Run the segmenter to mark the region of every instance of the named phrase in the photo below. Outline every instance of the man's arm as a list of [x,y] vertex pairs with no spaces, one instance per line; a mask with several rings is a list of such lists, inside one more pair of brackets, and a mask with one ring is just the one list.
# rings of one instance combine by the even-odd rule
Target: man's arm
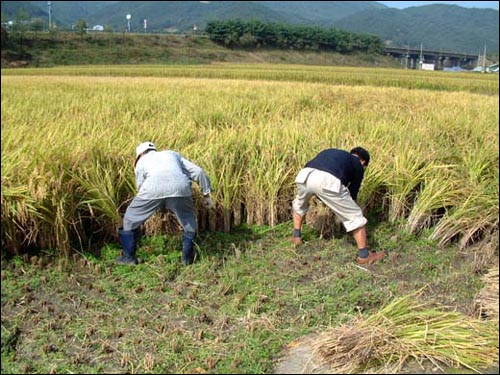
[[364,175],[363,169],[359,171],[355,171],[354,177],[353,178],[348,187],[349,190],[352,198],[355,201],[357,201],[358,192],[359,192]]
[[203,195],[207,195],[211,193],[211,183],[209,178],[201,167],[182,157],[181,156],[181,160],[183,167],[189,176],[191,180],[196,181],[200,187],[201,191]]
[[141,187],[144,182],[144,171],[142,167],[138,166],[135,170],[135,175],[137,190],[140,191]]

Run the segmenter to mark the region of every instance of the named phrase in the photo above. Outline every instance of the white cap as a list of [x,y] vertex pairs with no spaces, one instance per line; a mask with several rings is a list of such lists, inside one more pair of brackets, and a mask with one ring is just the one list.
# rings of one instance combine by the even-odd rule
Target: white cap
[[137,157],[144,152],[148,150],[155,150],[156,152],[156,146],[151,142],[144,142],[140,144],[139,144],[136,149],[136,157]]

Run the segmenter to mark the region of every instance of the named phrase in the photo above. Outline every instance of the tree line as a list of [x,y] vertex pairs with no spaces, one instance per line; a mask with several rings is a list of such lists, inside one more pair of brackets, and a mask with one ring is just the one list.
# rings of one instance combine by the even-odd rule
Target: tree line
[[267,23],[257,20],[249,20],[234,19],[230,20],[208,22],[205,31],[211,40],[220,45],[230,48],[271,48],[305,50],[316,50],[333,51],[343,53],[357,52],[382,53],[384,48],[383,41],[378,37],[373,35],[353,33],[334,28],[324,28],[316,26],[293,25],[275,22]]

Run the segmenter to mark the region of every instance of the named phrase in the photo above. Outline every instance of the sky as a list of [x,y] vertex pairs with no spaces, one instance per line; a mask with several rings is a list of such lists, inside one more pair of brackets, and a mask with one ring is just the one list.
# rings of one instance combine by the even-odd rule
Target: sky
[[395,8],[402,9],[414,6],[419,6],[433,4],[445,4],[456,5],[468,8],[489,8],[499,10],[499,1],[378,1],[378,2],[390,7]]

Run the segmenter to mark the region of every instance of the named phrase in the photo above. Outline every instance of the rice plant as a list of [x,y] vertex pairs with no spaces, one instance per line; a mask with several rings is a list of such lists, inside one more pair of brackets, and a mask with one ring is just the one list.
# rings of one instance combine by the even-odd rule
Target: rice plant
[[154,141],[159,148],[174,149],[206,169],[213,183],[216,208],[213,219],[215,227],[229,232],[238,223],[274,225],[290,220],[290,205],[295,193],[294,176],[321,149],[331,147],[349,149],[359,145],[367,148],[373,156],[359,196],[359,203],[367,210],[385,211],[387,220],[401,223],[412,233],[432,228],[431,235],[443,244],[458,240],[464,247],[498,228],[498,126],[498,80],[488,75],[453,75],[412,71],[272,65],[220,65],[209,66],[122,66],[66,67],[47,69],[2,70],[2,248],[15,253],[31,248],[55,247],[66,253],[94,241],[113,238],[127,203],[135,193],[133,165],[135,145],[146,140]]

